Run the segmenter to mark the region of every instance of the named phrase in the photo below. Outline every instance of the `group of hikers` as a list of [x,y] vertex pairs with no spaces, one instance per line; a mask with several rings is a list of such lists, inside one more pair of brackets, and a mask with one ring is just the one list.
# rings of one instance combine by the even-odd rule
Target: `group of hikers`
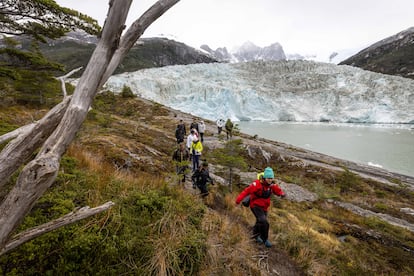
[[[203,121],[197,122],[195,118],[194,119],[190,126],[190,133],[186,138],[186,128],[182,118],[180,121],[175,130],[175,136],[177,141],[178,147],[174,152],[172,158],[176,163],[176,173],[182,176],[182,182],[186,182],[186,172],[189,168],[188,163],[192,163],[191,169],[192,173],[191,179],[193,184],[193,189],[199,188],[203,197],[208,195],[207,183],[214,185],[213,181],[209,175],[207,160],[203,160],[200,165],[201,156],[203,151],[204,134],[206,127]],[[187,141],[184,143],[185,136]]]
[[[176,173],[182,176],[181,182],[186,182],[186,172],[189,168],[188,163],[192,161],[192,174],[191,178],[194,189],[199,188],[202,197],[206,197],[209,193],[207,187],[208,183],[214,185],[213,181],[209,174],[208,164],[206,160],[202,160],[201,165],[199,164],[203,149],[204,135],[206,127],[203,121],[197,122],[195,117],[190,126],[190,133],[186,139],[186,144],[184,141],[186,134],[186,127],[181,119],[175,131],[178,147],[174,152],[172,158],[176,164]],[[267,214],[270,203],[270,196],[273,194],[284,198],[285,194],[281,188],[275,182],[273,169],[267,166],[264,171],[258,174],[257,178],[244,189],[236,198],[235,202],[237,205],[241,203],[245,206],[250,208],[256,219],[253,229],[253,237],[257,243],[263,244],[269,249],[272,245],[268,238],[269,230],[269,223],[267,219]],[[232,138],[233,124],[229,118],[226,122],[222,118],[216,121],[219,135],[225,126],[228,140]]]

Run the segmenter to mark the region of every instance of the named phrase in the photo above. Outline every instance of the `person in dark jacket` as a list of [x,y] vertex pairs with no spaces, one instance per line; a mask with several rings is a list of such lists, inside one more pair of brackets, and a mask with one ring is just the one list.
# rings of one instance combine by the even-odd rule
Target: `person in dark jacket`
[[181,119],[179,123],[176,128],[175,132],[175,136],[177,140],[177,144],[183,142],[186,134],[186,129],[182,119]]
[[188,165],[190,156],[188,151],[183,143],[180,143],[178,147],[174,152],[172,156],[173,161],[175,162],[177,175],[182,175],[182,182],[185,182],[186,178],[186,171],[189,167]]
[[272,245],[268,238],[269,227],[269,223],[267,219],[267,215],[268,209],[270,205],[270,199],[271,193],[285,198],[285,194],[280,187],[276,184],[274,184],[274,173],[271,167],[267,167],[264,171],[263,177],[254,181],[239,194],[236,199],[236,204],[239,204],[245,197],[250,196],[250,208],[252,212],[256,218],[256,222],[253,229],[253,235],[258,243],[264,243],[266,247],[271,247]]
[[209,183],[212,185],[214,185],[213,181],[209,175],[208,164],[206,161],[203,161],[201,166],[200,166],[198,170],[196,170],[192,176],[193,186],[194,190],[197,186],[200,190],[201,194],[202,197],[206,197],[209,193],[207,187],[207,183]]
[[196,120],[196,118],[193,118],[193,121],[190,126],[190,130],[193,129],[195,129],[197,131],[197,135],[199,132],[199,125]]

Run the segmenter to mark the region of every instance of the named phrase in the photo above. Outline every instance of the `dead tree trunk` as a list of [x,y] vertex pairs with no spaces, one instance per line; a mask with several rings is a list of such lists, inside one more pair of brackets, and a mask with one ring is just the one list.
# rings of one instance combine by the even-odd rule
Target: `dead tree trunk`
[[[29,131],[37,142],[29,147],[24,148],[23,152],[32,152],[38,147],[38,143],[45,141],[36,157],[25,166],[19,176],[15,185],[0,205],[0,252],[4,252],[5,247],[11,237],[11,233],[16,229],[38,199],[54,181],[58,172],[60,159],[74,138],[81,125],[85,119],[94,97],[99,89],[107,80],[122,59],[147,27],[171,7],[180,0],[160,0],[155,4],[136,21],[121,40],[121,36],[132,0],[111,0],[108,15],[104,25],[101,38],[82,76],[79,81],[71,100],[56,128],[51,125],[52,132],[50,136],[45,130],[51,124],[47,124],[38,129]],[[5,182],[20,165],[24,163],[27,157],[24,153],[17,153],[14,165],[4,170]],[[2,167],[8,160],[2,152],[0,156],[5,159],[1,160]],[[17,142],[18,146],[13,146],[17,148],[21,147],[22,142]],[[11,144],[17,144],[13,140]],[[55,112],[51,111],[49,116]]]

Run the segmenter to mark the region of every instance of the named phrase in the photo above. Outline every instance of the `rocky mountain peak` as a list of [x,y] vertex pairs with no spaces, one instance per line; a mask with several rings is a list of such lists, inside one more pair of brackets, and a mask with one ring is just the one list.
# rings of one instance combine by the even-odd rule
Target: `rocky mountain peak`
[[202,45],[200,48],[208,52],[213,58],[223,62],[244,62],[260,60],[286,60],[286,56],[284,52],[283,47],[277,42],[263,48],[256,45],[252,41],[247,41],[230,53],[225,47],[221,48],[217,48],[216,50],[211,49],[208,45]]
[[238,49],[237,52],[255,52],[260,51],[261,48],[257,46],[253,43],[251,41],[247,41],[241,45]]

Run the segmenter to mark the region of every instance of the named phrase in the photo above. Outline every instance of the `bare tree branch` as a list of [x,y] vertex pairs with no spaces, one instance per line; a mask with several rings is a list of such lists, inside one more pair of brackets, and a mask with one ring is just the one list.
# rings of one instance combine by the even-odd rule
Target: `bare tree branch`
[[62,91],[63,93],[63,97],[66,98],[67,96],[65,81],[68,78],[75,73],[83,68],[84,67],[81,67],[77,68],[71,71],[65,75],[57,78],[59,81],[60,79]]
[[146,29],[157,19],[161,16],[173,6],[181,0],[160,0],[153,5],[138,19],[134,22],[123,36],[120,44],[109,64],[106,71],[102,81],[100,85],[103,86],[104,84],[113,73],[121,61],[126,55]]
[[51,221],[47,223],[27,230],[17,235],[9,242],[6,245],[0,253],[0,256],[21,245],[24,243],[44,234],[67,225],[71,224],[86,218],[105,211],[114,205],[113,201],[109,201],[104,204],[94,208],[91,208],[88,206],[81,208],[69,213],[62,217]]

